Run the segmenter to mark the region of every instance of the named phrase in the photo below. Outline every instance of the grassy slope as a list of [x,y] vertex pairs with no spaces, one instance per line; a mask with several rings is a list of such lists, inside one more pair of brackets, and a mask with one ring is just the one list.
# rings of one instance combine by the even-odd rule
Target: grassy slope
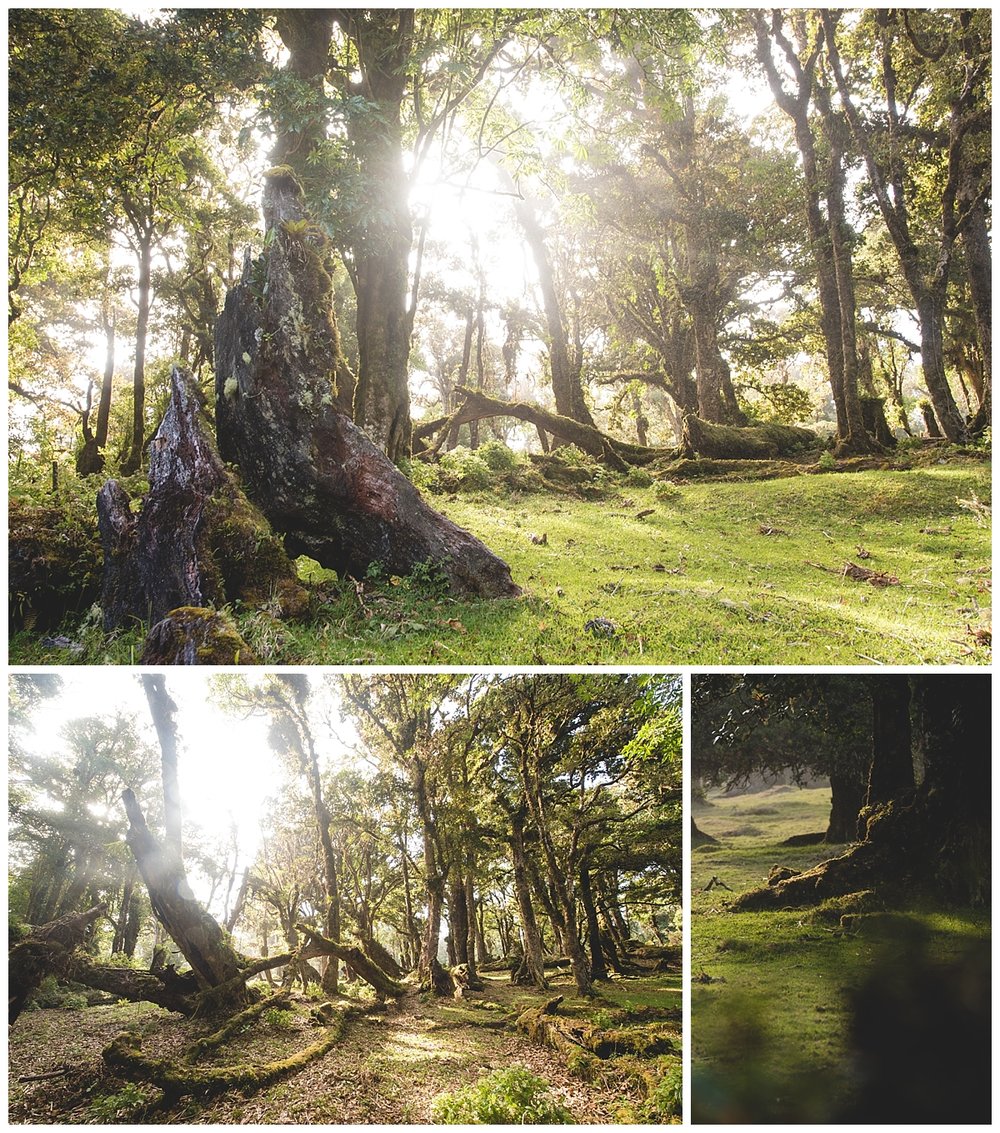
[[[989,622],[990,530],[957,501],[990,496],[989,465],[967,461],[906,471],[811,475],[770,481],[685,483],[671,500],[659,501],[651,488],[620,487],[598,502],[540,493],[507,499],[494,493],[431,499],[454,520],[470,529],[507,560],[526,595],[509,602],[454,602],[406,587],[385,587],[361,608],[352,590],[321,607],[315,623],[282,626],[261,615],[239,619],[248,640],[267,663],[483,665],[510,664],[987,664],[989,650],[975,644],[966,627]],[[80,653],[48,648],[23,632],[12,639],[13,663],[131,663],[142,643],[137,635],[108,642],[95,628],[85,635],[67,631],[87,647]],[[879,588],[837,574],[849,560],[899,578],[899,584]],[[583,626],[599,616],[618,626],[614,637],[596,637]],[[547,536],[543,546],[532,542],[530,534]],[[857,559],[859,545],[872,557]]]
[[[122,1082],[107,1075],[100,1062],[100,1050],[123,1029],[137,1029],[150,1053],[167,1058],[192,1038],[198,1026],[149,1005],[122,1004],[75,1011],[45,1010],[23,1014],[12,1029],[10,1041],[10,1119],[17,1123],[94,1123],[121,1099],[117,1121],[149,1123],[211,1123],[392,1124],[429,1122],[433,1098],[474,1082],[491,1071],[522,1065],[544,1079],[579,1124],[615,1122],[620,1106],[634,1093],[621,1081],[591,1084],[571,1075],[556,1053],[533,1043],[513,1027],[511,1010],[528,1007],[549,997],[512,987],[506,977],[489,977],[487,991],[467,1001],[437,1000],[412,994],[397,1007],[350,1021],[341,1044],[296,1074],[248,1096],[234,1090],[206,1100],[183,1099],[168,1110],[138,1110]],[[284,1056],[317,1040],[317,1031],[307,1023],[307,1004],[298,1004],[292,1026],[276,1029],[261,1023],[226,1045],[212,1061],[227,1064],[247,1059],[258,1063]],[[669,1010],[680,1005],[680,975],[616,981],[601,990],[608,1002],[587,1005],[573,995],[567,976],[556,976],[553,990],[565,994],[564,1012],[590,1015],[601,1006],[653,1004]],[[65,1065],[70,1069],[65,1078],[18,1084],[20,1074],[37,1074]],[[147,1102],[159,1094],[154,1088],[142,1088]]]
[[[778,787],[763,793],[715,800],[695,813],[699,828],[719,839],[719,845],[695,848],[692,859],[692,1035],[695,1119],[705,1121],[829,1121],[850,1096],[853,1082],[847,1042],[848,998],[890,947],[898,960],[898,940],[880,940],[877,935],[847,935],[811,918],[807,910],[766,913],[727,913],[725,889],[703,890],[710,878],[717,875],[736,892],[761,884],[773,864],[804,869],[838,852],[836,847],[783,848],[776,843],[791,835],[824,829],[829,809],[829,791]],[[956,955],[971,938],[989,938],[989,915],[952,915],[942,911],[912,910],[908,916],[916,931],[927,932],[929,956],[945,959]],[[701,972],[713,978],[712,984],[697,981]]]

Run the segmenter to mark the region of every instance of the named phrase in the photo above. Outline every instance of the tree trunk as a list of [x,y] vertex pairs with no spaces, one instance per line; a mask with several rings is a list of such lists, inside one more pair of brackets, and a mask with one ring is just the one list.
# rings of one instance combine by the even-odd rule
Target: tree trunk
[[529,983],[540,990],[546,990],[548,986],[544,973],[544,962],[541,938],[531,898],[531,893],[524,841],[524,815],[514,811],[511,816],[511,839],[512,869],[515,892],[521,924],[524,945],[523,954],[523,974],[514,982]]
[[122,474],[127,475],[137,472],[141,466],[145,424],[145,358],[151,302],[152,232],[142,232],[138,241],[138,283],[137,287],[138,305],[133,382],[133,404],[132,439],[129,453],[122,467]]
[[182,607],[203,607],[240,599],[252,605],[276,599],[290,612],[303,610],[308,598],[285,551],[226,470],[211,442],[199,390],[188,373],[175,368],[171,374],[172,399],[151,447],[148,492],[138,516],[133,513],[129,497],[117,481],[107,481],[98,494],[98,519],[104,553],[102,603],[104,626],[109,631],[133,620],[157,622],[170,611]]
[[66,975],[72,966],[75,952],[93,930],[94,922],[107,911],[104,905],[98,905],[86,911],[68,915],[35,928],[11,950],[9,955],[8,980],[9,1023],[13,1023],[19,1015],[33,992],[47,975]]
[[[154,913],[190,964],[201,989],[214,988],[239,979],[240,970],[237,958],[218,925],[192,896],[180,859],[156,839],[149,830],[132,789],[126,789],[122,796],[129,823],[126,841],[132,851],[147,888]],[[233,1001],[242,1001],[244,989],[241,984],[233,993]]]
[[855,774],[834,772],[830,773],[831,795],[831,809],[824,841],[828,843],[846,843],[855,841],[859,837],[858,826],[859,815],[865,799],[865,783]]
[[992,257],[985,203],[980,201],[973,208],[963,236],[966,266],[982,363],[983,394],[970,430],[975,434],[981,433],[991,422],[992,360]]
[[553,394],[557,414],[592,428],[597,428],[585,400],[582,382],[582,353],[571,346],[555,276],[543,229],[538,221],[534,202],[522,196],[510,173],[496,160],[493,165],[505,191],[510,194],[516,216],[524,234],[538,274],[546,322],[546,345],[548,349]]
[[420,563],[438,567],[455,593],[486,597],[518,595],[507,567],[477,540],[429,508],[412,485],[348,418],[336,410],[332,380],[334,349],[330,318],[330,279],[315,248],[297,184],[289,174],[267,176],[264,197],[266,227],[274,236],[264,256],[261,273],[247,265],[242,282],[229,293],[217,326],[216,353],[217,422],[221,455],[239,464],[248,490],[295,556],[304,553],[340,573],[363,578],[372,562],[379,562],[389,573],[408,574]]
[[918,721],[917,730],[925,755],[925,778],[918,788],[895,796],[869,816],[864,840],[841,855],[804,872],[777,871],[767,886],[740,894],[731,907],[736,911],[813,905],[824,899],[873,888],[883,900],[900,899],[910,903],[917,895],[974,907],[988,904],[990,897],[990,677],[975,675],[934,675],[911,677]]
[[873,756],[867,787],[865,805],[871,807],[886,803],[912,790],[914,786],[913,758],[910,715],[910,686],[908,677],[899,675],[875,677],[872,687],[872,744]]
[[580,896],[585,912],[591,958],[590,975],[592,980],[607,980],[609,975],[605,959],[605,945],[598,918],[591,882],[589,863],[585,860],[580,866],[579,877]]
[[178,775],[178,747],[175,717],[176,705],[166,690],[164,676],[156,674],[142,674],[140,679],[146,695],[161,751],[161,776],[163,789],[165,845],[168,851],[179,861],[183,861],[181,799]]
[[363,110],[348,113],[347,131],[362,183],[363,214],[349,222],[347,235],[357,300],[358,382],[355,397],[355,419],[392,463],[410,455],[411,428],[407,365],[415,302],[407,303],[413,231],[407,198],[408,179],[403,160],[402,105],[409,79],[415,16],[412,9],[359,10],[335,9],[337,22],[356,47],[358,76],[343,79],[344,92],[366,103]]

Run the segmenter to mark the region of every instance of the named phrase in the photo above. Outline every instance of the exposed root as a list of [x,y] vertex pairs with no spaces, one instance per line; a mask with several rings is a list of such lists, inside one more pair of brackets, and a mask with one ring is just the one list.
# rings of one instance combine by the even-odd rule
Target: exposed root
[[245,1025],[259,1016],[266,1010],[287,1003],[292,989],[282,989],[263,999],[231,1017],[220,1029],[191,1043],[184,1052],[182,1058],[184,1062],[194,1062],[203,1052],[221,1045],[240,1030]]
[[282,1076],[296,1072],[311,1062],[327,1053],[341,1038],[348,1018],[355,1012],[355,1008],[347,1007],[340,1010],[320,1040],[288,1057],[260,1065],[246,1063],[199,1069],[186,1064],[199,1052],[186,1051],[182,1061],[149,1058],[140,1054],[140,1037],[130,1034],[119,1035],[101,1055],[107,1066],[127,1080],[157,1085],[169,1099],[190,1094],[205,1095],[235,1088],[246,1091],[260,1089]]

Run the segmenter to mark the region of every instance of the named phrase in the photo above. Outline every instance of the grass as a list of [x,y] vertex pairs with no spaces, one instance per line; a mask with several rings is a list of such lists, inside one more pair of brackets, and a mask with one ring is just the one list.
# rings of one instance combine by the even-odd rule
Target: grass
[[829,812],[829,790],[776,787],[766,792],[729,798],[716,797],[695,812],[699,828],[720,840],[692,851],[692,1028],[694,1121],[704,1122],[827,1122],[840,1119],[857,1091],[858,1058],[852,1056],[851,1028],[860,992],[874,975],[883,982],[906,968],[908,956],[916,967],[933,962],[964,963],[970,943],[989,939],[989,914],[915,907],[901,911],[888,927],[857,933],[841,931],[837,917],[824,920],[807,910],[733,914],[726,909],[731,895],[717,886],[706,893],[704,886],[715,875],[736,892],[760,885],[774,864],[804,869],[838,852],[837,846],[785,847],[777,844],[788,836],[823,829]]
[[[525,595],[513,601],[456,601],[445,596],[429,581],[378,579],[359,597],[354,587],[329,587],[309,623],[279,623],[265,614],[234,613],[242,634],[266,663],[482,665],[587,664],[784,664],[989,664],[990,648],[972,631],[989,626],[991,530],[969,500],[990,501],[989,465],[958,457],[954,462],[902,471],[807,475],[766,481],[682,483],[670,499],[610,477],[599,501],[546,493],[506,495],[491,491],[429,498],[452,519],[471,530],[508,562]],[[45,647],[38,636],[20,632],[11,637],[11,662],[18,664],[132,664],[141,650],[140,633],[107,638],[94,622],[63,630],[82,650]],[[877,586],[843,577],[847,561],[898,579],[898,584]],[[615,624],[610,637],[585,628],[596,617]]]

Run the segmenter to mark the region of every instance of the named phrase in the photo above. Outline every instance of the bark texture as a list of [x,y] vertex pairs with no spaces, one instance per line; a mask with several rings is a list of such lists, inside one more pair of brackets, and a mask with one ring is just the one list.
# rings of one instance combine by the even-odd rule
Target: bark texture
[[238,598],[255,605],[274,598],[288,617],[303,613],[309,598],[298,582],[288,556],[226,470],[214,448],[198,387],[190,375],[176,367],[171,374],[171,402],[150,448],[149,491],[138,514],[134,513],[127,493],[117,481],[108,481],[97,494],[98,518],[104,557],[102,604],[105,629],[111,630],[133,619],[153,624],[178,607],[204,607]]
[[104,905],[98,905],[84,912],[71,914],[35,928],[9,952],[9,987],[8,992],[9,1024],[15,1021],[32,993],[48,974],[66,975],[72,965],[74,951],[83,943],[95,921],[107,911]]
[[260,260],[246,267],[241,283],[228,294],[216,333],[216,388],[219,446],[224,459],[239,463],[247,490],[294,554],[306,553],[330,569],[361,577],[375,561],[392,573],[407,574],[420,563],[438,566],[454,593],[489,598],[519,594],[507,566],[475,538],[428,507],[413,486],[336,405],[337,348],[332,329],[330,280],[323,263],[323,239],[309,224],[295,177],[273,169],[265,181],[264,210],[268,247]]

